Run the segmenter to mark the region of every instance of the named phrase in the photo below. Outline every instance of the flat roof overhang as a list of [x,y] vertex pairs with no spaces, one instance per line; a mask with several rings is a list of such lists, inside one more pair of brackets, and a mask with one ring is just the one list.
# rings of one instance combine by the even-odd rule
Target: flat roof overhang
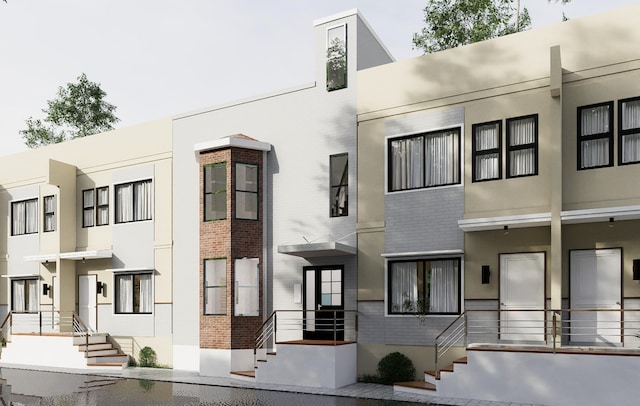
[[88,250],[86,251],[78,251],[72,252],[60,253],[60,259],[75,260],[83,260],[112,258],[112,250]]
[[637,205],[633,206],[623,206],[602,208],[562,211],[561,214],[561,219],[563,224],[573,224],[629,220],[633,220],[640,219],[640,206]]
[[505,227],[512,228],[524,228],[531,227],[550,226],[551,222],[551,213],[537,213],[533,214],[481,218],[457,220],[459,228],[465,232],[495,230],[504,229]]
[[308,258],[342,256],[357,255],[357,248],[355,247],[336,242],[321,242],[317,243],[311,243],[288,245],[282,245],[278,246],[278,253],[296,256],[306,258]]

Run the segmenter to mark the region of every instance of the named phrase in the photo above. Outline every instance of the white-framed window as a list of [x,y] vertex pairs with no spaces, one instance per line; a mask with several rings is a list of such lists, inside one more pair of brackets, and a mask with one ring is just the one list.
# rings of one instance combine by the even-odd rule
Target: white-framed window
[[96,208],[96,226],[109,225],[109,188],[110,187],[106,186],[96,188],[96,195],[97,199]]
[[16,235],[33,234],[38,232],[38,198],[24,200],[11,203],[11,235],[16,236]]
[[332,155],[330,157],[330,216],[333,217],[348,216],[348,156],[347,152],[342,154]]
[[326,83],[327,91],[342,89],[347,87],[347,37],[346,24],[327,29],[327,67],[326,65],[327,74]]
[[236,163],[235,168],[235,215],[237,219],[241,219],[258,220],[258,166],[254,164]]
[[619,164],[622,165],[636,163],[640,163],[640,97],[636,97],[631,99],[619,100],[618,104],[619,126]]
[[227,315],[227,281],[226,258],[219,258],[217,259],[205,259],[204,264],[204,315]]
[[578,149],[577,153],[578,157],[577,165],[579,170],[613,166],[613,101],[603,103],[586,106],[578,107],[577,113],[578,117]]
[[203,169],[204,173],[203,175],[204,181],[203,189],[204,193],[204,221],[208,221],[226,219],[227,215],[227,166],[225,162],[209,165],[205,165]]
[[56,200],[54,195],[52,195],[43,197],[43,220],[44,218],[43,231],[46,232],[50,232],[55,231],[56,221],[55,213],[56,205]]
[[114,277],[115,287],[115,314],[148,314],[152,313],[153,305],[153,295],[152,272],[150,271],[135,273],[116,273]]
[[151,220],[153,207],[152,202],[152,180],[146,180],[126,183],[115,185],[115,223],[123,223],[140,221]]
[[95,189],[87,189],[82,191],[83,209],[83,220],[82,225],[84,228],[88,227],[92,227],[96,224],[94,223],[95,215]]
[[459,258],[443,258],[441,259],[429,259],[393,261],[388,263],[388,314],[460,314],[461,271]]
[[472,125],[472,166],[472,178],[474,182],[501,179],[502,175],[502,153],[501,149],[502,129],[502,120],[478,124]]
[[461,128],[453,128],[397,138],[388,139],[388,190],[392,192],[457,184],[461,183],[460,173],[461,155],[460,140]]
[[234,283],[235,287],[234,297],[235,297],[234,316],[259,316],[259,260],[256,258],[245,258],[243,259],[236,259],[234,263],[234,269],[235,279]]
[[538,175],[538,114],[531,115],[507,119],[506,122],[507,153],[506,158],[508,178]]
[[11,279],[11,310],[15,312],[33,312],[38,310],[38,280],[35,278],[31,278],[27,279]]

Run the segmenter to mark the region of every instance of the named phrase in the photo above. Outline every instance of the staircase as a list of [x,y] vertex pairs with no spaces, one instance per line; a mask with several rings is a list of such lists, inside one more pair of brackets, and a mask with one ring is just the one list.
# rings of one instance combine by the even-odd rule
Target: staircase
[[123,368],[128,365],[129,357],[127,354],[121,353],[116,349],[108,338],[108,334],[100,333],[95,333],[88,336],[77,336],[73,338],[73,345],[76,346],[79,352],[84,354],[86,361],[87,367],[118,367]]
[[394,391],[398,392],[419,393],[432,393],[436,391],[438,383],[445,374],[451,374],[455,371],[456,365],[467,365],[467,357],[463,357],[453,361],[453,363],[447,366],[442,368],[438,371],[432,370],[424,371],[424,381],[404,382],[394,383]]

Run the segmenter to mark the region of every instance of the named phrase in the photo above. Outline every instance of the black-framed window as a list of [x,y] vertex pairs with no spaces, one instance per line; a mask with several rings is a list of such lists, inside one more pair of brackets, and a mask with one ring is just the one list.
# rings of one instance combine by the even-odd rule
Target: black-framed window
[[507,149],[506,156],[507,178],[538,175],[538,114],[531,115],[506,119],[506,126]]
[[141,181],[131,182],[115,185],[115,223],[124,223],[151,220],[153,207],[152,200],[152,182],[150,179]]
[[38,279],[34,278],[25,278],[21,279],[11,279],[11,310],[17,312],[34,312],[38,310],[39,297],[38,284]]
[[577,112],[577,129],[578,133],[577,152],[577,170],[608,167],[613,165],[613,101],[608,102],[578,107]]
[[204,221],[227,219],[227,169],[226,162],[203,166],[204,188]]
[[87,189],[82,191],[83,207],[83,218],[82,225],[84,228],[89,227],[93,227],[95,224],[95,189]]
[[46,232],[50,232],[55,231],[56,221],[55,212],[56,200],[54,195],[53,195],[43,197],[43,220],[44,218],[43,231]]
[[33,234],[38,232],[38,199],[34,198],[11,203],[11,235],[14,236],[28,234]]
[[348,216],[348,153],[330,155],[330,216],[333,217]]
[[109,188],[110,187],[106,186],[96,188],[96,226],[109,225]]
[[115,283],[115,314],[151,314],[153,307],[153,295],[152,272],[141,272],[139,273],[124,273],[116,274],[114,279]]
[[618,161],[620,165],[632,164],[640,162],[640,97],[618,100],[618,123],[619,129],[618,133],[619,139],[619,156]]
[[501,179],[502,175],[502,154],[501,150],[502,130],[502,120],[489,122],[472,125],[472,178],[474,182]]
[[397,138],[388,139],[388,191],[397,191],[461,184],[460,169],[461,151],[460,144],[460,127]]
[[347,87],[347,33],[345,24],[327,30],[327,81],[326,83],[327,91],[342,89]]
[[394,261],[388,263],[388,314],[460,314],[461,298],[460,292],[461,282],[460,258],[441,258],[439,259],[427,259]]
[[203,291],[204,301],[204,315],[226,315],[227,311],[227,283],[226,258],[218,258],[216,259],[206,259],[204,262],[204,282]]
[[258,220],[258,166],[254,164],[236,163],[235,166],[235,218],[240,219]]

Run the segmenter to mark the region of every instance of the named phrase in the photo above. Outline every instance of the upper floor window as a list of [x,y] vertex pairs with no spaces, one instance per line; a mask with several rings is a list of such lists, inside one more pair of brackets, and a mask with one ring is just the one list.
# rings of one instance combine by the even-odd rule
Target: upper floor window
[[109,224],[109,187],[107,186],[96,188],[97,201],[96,210],[97,208],[96,217],[96,225],[100,226]]
[[538,174],[538,114],[508,119],[506,120],[507,134],[507,177],[529,176]]
[[341,89],[347,87],[347,42],[346,25],[342,25],[337,27],[332,28],[327,31],[327,90],[330,91]]
[[43,216],[44,220],[43,229],[44,232],[48,232],[55,231],[56,220],[55,215],[55,196],[51,195],[52,196],[45,196],[43,200]]
[[490,123],[476,124],[472,125],[472,148],[473,154],[472,158],[473,162],[472,171],[473,181],[480,181],[500,179],[502,166],[501,151],[502,125],[502,121],[488,122]]
[[38,221],[37,217],[38,209],[38,198],[14,202],[11,205],[12,217],[11,234],[15,236],[16,235],[32,234],[38,232]]
[[227,314],[227,284],[226,259],[221,259],[208,259],[204,261],[204,315]]
[[388,140],[389,160],[389,169],[388,184],[389,191],[397,191],[456,184],[460,184],[460,128],[444,130],[426,133],[414,136],[392,139]]
[[348,214],[348,154],[330,155],[330,216],[332,217],[347,216]]
[[227,181],[226,162],[209,165],[204,166],[204,221],[226,219],[227,209]]
[[38,310],[38,291],[37,287],[38,283],[37,279],[32,278],[30,279],[11,279],[11,310],[15,312],[32,312]]
[[431,259],[390,262],[388,266],[388,314],[414,314],[418,313],[445,314],[457,314],[460,310],[460,261],[457,257],[453,259]]
[[152,180],[146,180],[142,181],[132,182],[115,185],[115,223],[122,223],[149,220],[152,218]]
[[115,313],[121,314],[124,313],[152,313],[153,302],[152,299],[152,272],[137,273],[115,274]]
[[258,220],[258,166],[253,164],[236,163],[235,168],[235,211],[237,219],[245,219]]
[[578,169],[584,169],[613,166],[613,101],[599,104],[578,107],[578,148],[577,152],[578,158]]
[[95,209],[95,193],[94,189],[88,189],[82,191],[83,201],[83,227],[94,227]]
[[619,126],[619,164],[627,164],[640,162],[640,96],[632,99],[621,100],[618,102]]

